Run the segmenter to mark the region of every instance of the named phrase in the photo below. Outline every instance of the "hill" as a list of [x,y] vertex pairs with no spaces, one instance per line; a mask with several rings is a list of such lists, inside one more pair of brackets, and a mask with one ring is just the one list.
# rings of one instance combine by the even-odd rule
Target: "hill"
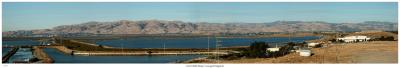
[[213,33],[247,33],[270,32],[288,32],[311,31],[355,31],[376,30],[393,31],[397,31],[397,23],[387,22],[372,21],[368,21],[360,23],[330,23],[319,21],[278,21],[266,23],[218,23],[196,22],[170,21],[160,20],[145,20],[137,21],[123,20],[118,21],[110,22],[99,22],[93,21],[80,24],[66,25],[57,26],[53,28],[49,29],[28,30],[24,30],[12,31],[3,32],[3,35],[7,36],[8,35],[21,35],[44,34],[81,34],[79,33],[86,34],[157,34],[170,33],[201,34],[207,34],[208,32]]

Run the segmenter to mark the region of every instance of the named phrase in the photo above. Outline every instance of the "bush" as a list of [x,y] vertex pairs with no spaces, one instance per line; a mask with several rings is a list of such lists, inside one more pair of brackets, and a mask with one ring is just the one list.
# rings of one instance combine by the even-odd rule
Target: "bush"
[[296,44],[292,42],[289,42],[288,44],[280,48],[280,50],[276,52],[267,52],[267,57],[271,57],[275,58],[278,57],[283,56],[290,53],[292,49],[293,50],[294,50],[293,46],[299,45],[297,46],[302,46],[305,44],[303,43]]
[[241,53],[241,54],[235,56],[245,56],[251,58],[256,58],[267,57],[265,53],[266,53],[266,48],[269,48],[268,44],[264,42],[253,42],[248,49],[240,49]]
[[372,39],[372,41],[396,41],[393,36],[386,37],[382,36],[379,38]]
[[238,51],[241,53],[227,54],[229,55],[220,56],[218,57],[229,60],[237,59],[242,57],[251,58],[263,58],[274,57],[278,57],[283,56],[290,53],[292,49],[293,51],[294,49],[293,45],[294,46],[302,46],[306,43],[299,43],[297,44],[292,42],[286,43],[288,44],[280,48],[280,50],[276,52],[268,52],[267,53],[266,48],[269,48],[268,44],[264,42],[255,42],[251,43],[251,44],[249,48],[243,48],[237,49],[234,51]]
[[240,58],[244,56],[245,55],[242,55],[238,53],[233,53],[235,54],[231,54],[220,56],[220,58],[222,58],[226,60],[232,60]]

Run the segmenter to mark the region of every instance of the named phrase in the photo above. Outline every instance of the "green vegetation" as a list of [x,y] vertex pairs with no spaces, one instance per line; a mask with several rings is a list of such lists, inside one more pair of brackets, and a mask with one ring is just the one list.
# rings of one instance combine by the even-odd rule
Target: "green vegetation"
[[266,54],[266,48],[269,48],[268,44],[264,42],[253,42],[251,45],[249,50],[245,51],[246,52],[247,52],[246,56],[251,57],[260,57],[258,58],[262,57],[266,57],[265,52]]
[[396,38],[395,40],[393,36],[384,37],[386,36],[382,36],[379,38],[371,39],[371,41],[396,41]]
[[290,43],[286,43],[288,44],[284,46],[279,49],[279,51],[273,52],[268,51],[266,54],[267,54],[267,57],[271,57],[274,58],[278,57],[283,56],[290,53],[292,49],[293,51],[294,49],[294,47],[292,47],[297,45],[303,47],[304,47],[304,43],[299,43],[297,44],[292,42],[288,42]]
[[294,46],[306,47],[305,46],[305,42],[301,43],[295,43],[291,42],[287,43],[287,45],[280,47],[279,51],[274,52],[266,51],[267,48],[270,48],[270,46],[268,46],[268,43],[262,42],[253,42],[250,47],[246,48],[242,48],[234,50],[237,51],[241,52],[239,53],[234,53],[226,55],[220,56],[220,58],[222,58],[226,60],[231,60],[241,58],[274,58],[286,55],[290,53],[295,49]]
[[330,39],[332,40],[328,40],[334,43],[344,43],[346,41],[342,40]]
[[[231,60],[241,58],[243,57],[248,58],[263,58],[267,57],[266,52],[266,48],[269,48],[268,44],[264,42],[255,42],[251,43],[250,47],[246,48],[240,48],[233,51],[238,51],[241,53],[234,53],[226,55],[220,56],[219,57],[224,59],[227,60]],[[213,58],[212,56],[211,58]]]

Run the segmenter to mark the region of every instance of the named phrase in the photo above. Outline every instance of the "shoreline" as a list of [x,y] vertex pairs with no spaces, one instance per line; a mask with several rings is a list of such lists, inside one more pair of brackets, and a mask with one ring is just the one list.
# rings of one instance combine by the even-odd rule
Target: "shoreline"
[[[83,40],[105,40],[118,39],[135,38],[149,37],[153,37],[162,38],[160,37],[169,38],[195,38],[202,37],[207,38],[208,36],[210,37],[214,37],[231,38],[262,38],[279,37],[297,37],[314,36],[319,36],[323,35],[323,33],[319,33],[315,34],[308,32],[302,32],[298,33],[290,33],[292,34],[286,33],[269,34],[261,35],[199,35],[195,34],[189,35],[191,34],[185,35],[117,35],[101,36],[96,35],[88,36],[84,36],[68,37],[64,37],[64,39],[68,39]],[[51,39],[51,37],[3,37],[3,41],[14,40],[22,40],[27,39],[36,40]]]

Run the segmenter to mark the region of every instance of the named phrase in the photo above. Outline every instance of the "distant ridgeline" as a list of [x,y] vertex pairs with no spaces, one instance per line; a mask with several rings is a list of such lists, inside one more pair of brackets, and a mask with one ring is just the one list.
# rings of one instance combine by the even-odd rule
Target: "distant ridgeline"
[[160,20],[143,20],[139,21],[119,20],[121,21],[107,22],[95,22],[95,21],[79,24],[71,25],[67,25],[57,26],[51,29],[26,30],[12,31],[3,32],[3,36],[16,36],[21,35],[25,36],[28,35],[65,34],[207,34],[212,33],[210,34],[222,33],[241,34],[250,33],[287,32],[308,32],[331,31],[359,31],[370,30],[393,31],[397,31],[397,22],[390,22],[368,21],[360,23],[328,23],[320,21],[278,21],[267,23],[218,23],[196,22],[170,21]]

